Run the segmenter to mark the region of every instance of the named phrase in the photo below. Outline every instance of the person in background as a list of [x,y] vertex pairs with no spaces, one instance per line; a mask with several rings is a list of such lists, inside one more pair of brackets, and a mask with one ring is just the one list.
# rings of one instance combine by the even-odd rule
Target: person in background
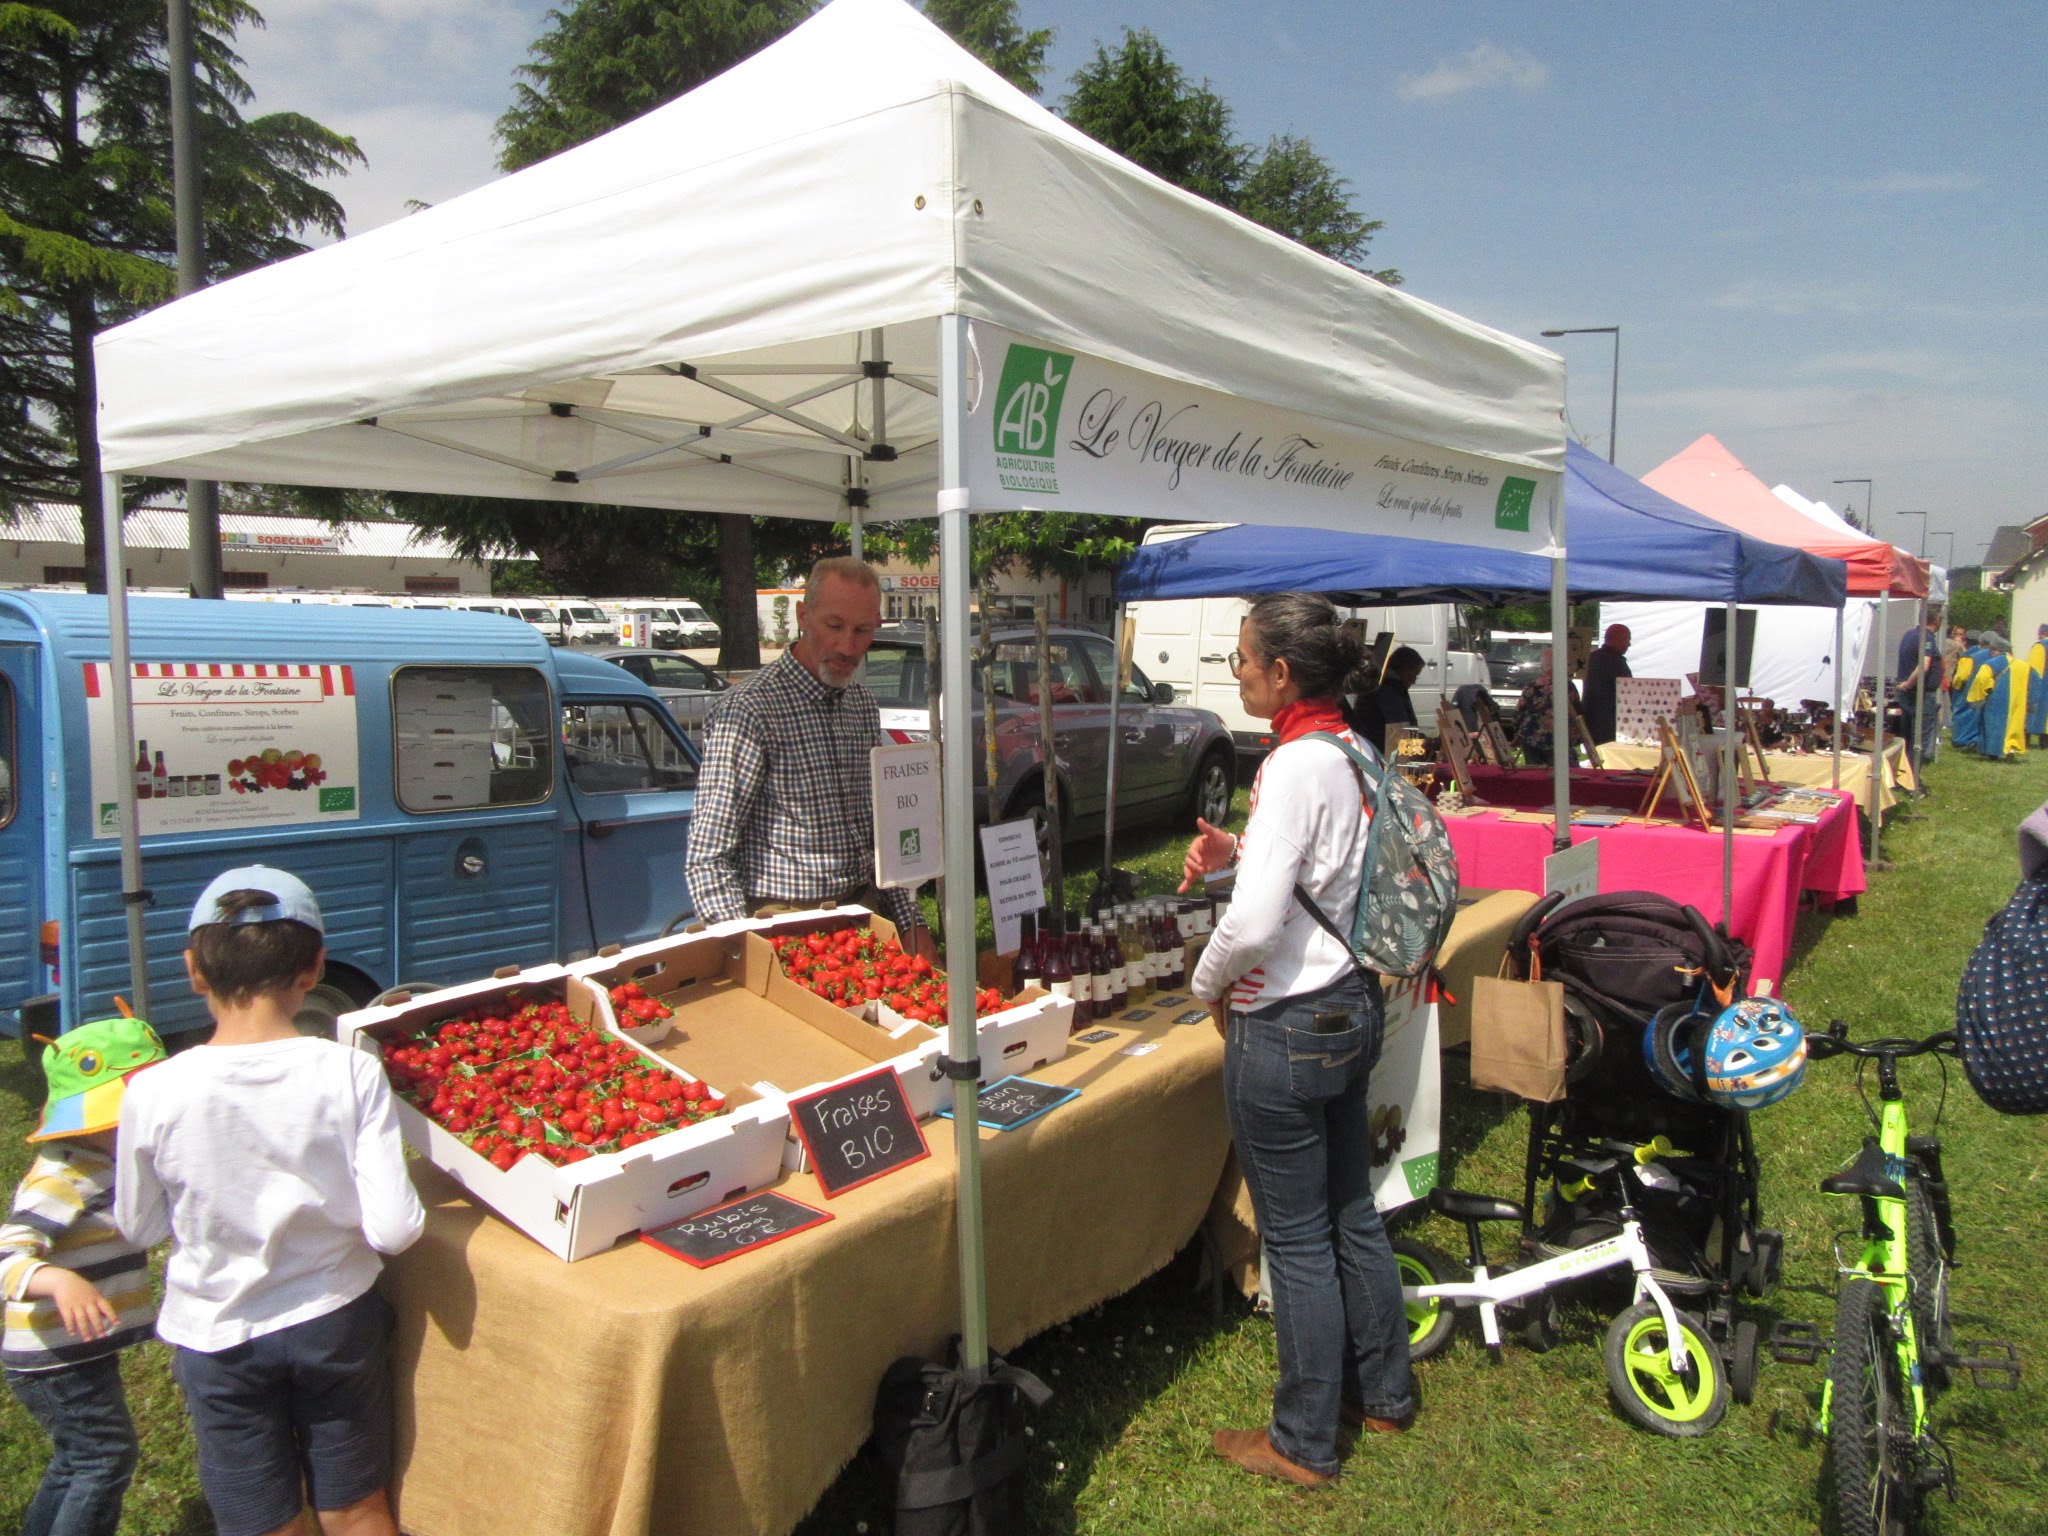
[[1608,626],[1601,645],[1588,659],[1584,674],[1582,713],[1593,744],[1602,745],[1614,740],[1616,733],[1616,683],[1620,678],[1633,676],[1625,658],[1633,637],[1627,626],[1618,623]]
[[424,1227],[385,1073],[375,1056],[296,1031],[294,1017],[325,965],[324,922],[314,893],[287,871],[255,865],[225,871],[202,892],[188,920],[187,973],[215,1022],[210,1038],[133,1080],[123,1103],[113,1219],[130,1241],[145,1246],[172,1238],[157,1332],[173,1349],[173,1370],[192,1420],[200,1481],[220,1536],[298,1536],[310,1502],[324,1536],[397,1536],[387,1492],[393,1470],[390,1336],[395,1314],[375,1289],[383,1257],[409,1248]]
[[1521,753],[1525,763],[1531,766],[1548,766],[1552,764],[1556,719],[1553,690],[1553,648],[1545,647],[1541,653],[1536,677],[1521,693],[1516,706],[1514,744]]
[[1362,881],[1370,811],[1352,758],[1316,733],[1347,736],[1337,694],[1359,660],[1357,641],[1340,633],[1334,607],[1321,596],[1289,592],[1257,598],[1243,622],[1231,663],[1247,714],[1270,721],[1279,742],[1259,768],[1242,837],[1205,827],[1187,849],[1181,890],[1220,868],[1236,867],[1233,901],[1202,954],[1190,985],[1225,1036],[1225,1108],[1267,1257],[1281,1371],[1268,1424],[1215,1433],[1216,1454],[1247,1470],[1303,1486],[1321,1486],[1337,1475],[1340,1422],[1378,1433],[1405,1430],[1416,1407],[1399,1274],[1372,1193],[1367,1088],[1383,1042],[1381,983],[1311,916],[1298,893],[1305,892],[1338,932],[1350,932]]
[[[1940,611],[1931,608],[1926,612],[1924,625],[1916,626],[1901,637],[1896,658],[1896,697],[1907,718],[1913,744],[1914,761],[1920,769],[1933,761],[1939,722],[1937,673],[1941,664]],[[1917,793],[1925,794],[1924,782]],[[1916,703],[1921,709],[1916,717]]]
[[48,1043],[42,1065],[49,1095],[38,1129],[27,1138],[38,1153],[16,1192],[10,1217],[0,1228],[0,1299],[6,1303],[0,1357],[9,1387],[52,1441],[52,1455],[21,1519],[21,1536],[114,1536],[138,1456],[138,1441],[121,1380],[120,1350],[149,1338],[157,1310],[146,1252],[122,1237],[111,1217],[119,1111],[128,1078],[165,1059],[165,1047],[140,1019],[116,1018],[88,1023]]
[[857,676],[881,620],[880,579],[873,566],[847,556],[814,564],[797,610],[798,637],[782,657],[724,695],[708,722],[684,870],[698,918],[714,923],[768,912],[809,908],[827,901],[858,904],[880,912],[895,924],[905,944],[930,959],[937,954],[909,889],[875,887],[870,750],[881,742],[878,706]]
[[[1953,728],[1953,708],[1958,663],[1967,645],[1966,633],[1962,625],[1953,625],[1947,630],[1942,647],[1942,663],[1940,683],[1941,726]],[[1937,756],[1940,739],[1937,734]]]
[[1978,674],[1991,655],[1984,631],[1970,631],[1964,637],[1964,648],[1958,657],[1952,677],[1951,741],[1958,749],[1976,751],[1980,747],[1983,725],[1982,705],[1972,698]]
[[[1985,644],[1986,658],[1977,665],[1971,680],[1968,700],[1979,708],[1981,722],[1975,747],[1981,756],[1998,761],[2024,750],[2024,684],[2011,664],[2008,641],[1994,632],[1989,632]],[[2015,695],[2016,681],[2022,691]]]
[[1387,727],[1394,725],[1415,726],[1417,722],[1409,691],[1425,669],[1422,656],[1412,648],[1403,646],[1394,650],[1388,660],[1384,676],[1377,689],[1364,694],[1343,711],[1346,724],[1383,759],[1388,757],[1386,746]]
[[2037,747],[2048,747],[2048,622],[2037,626],[2037,635],[2029,649],[2027,663],[2028,700],[2025,717],[2025,733],[2028,744]]

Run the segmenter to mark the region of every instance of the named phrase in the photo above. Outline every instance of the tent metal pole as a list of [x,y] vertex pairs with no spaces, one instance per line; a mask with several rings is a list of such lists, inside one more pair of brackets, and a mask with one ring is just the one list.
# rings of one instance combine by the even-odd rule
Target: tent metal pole
[[1882,813],[1886,704],[1890,679],[1888,622],[1889,618],[1889,592],[1875,600],[1872,611],[1872,629],[1876,633],[1878,657],[1874,703],[1875,726],[1871,764],[1871,868],[1881,867],[1880,841]]
[[[1925,627],[1929,601],[1923,597],[1918,606],[1916,622],[1916,661],[1917,669],[1914,712],[1910,727],[1912,734],[1906,749],[1906,758],[1913,764],[1916,789],[1924,790],[1923,774],[1926,765],[1923,756],[1925,737],[1923,721],[1926,704],[1926,649],[1929,642]],[[1938,642],[1935,651],[1939,654]]]
[[857,507],[850,510],[849,520],[850,536],[850,554],[853,559],[864,559],[864,513]]
[[[944,923],[948,985],[948,1056],[956,1063],[977,1059],[975,926],[973,740],[971,721],[969,614],[969,512],[971,497],[966,471],[968,321],[961,315],[940,316],[941,473],[937,504],[940,538],[940,627],[942,638],[942,802],[944,806]],[[957,1189],[956,1209],[961,1307],[961,1364],[972,1380],[987,1368],[988,1336],[976,1072],[953,1080]]]
[[1553,850],[1562,852],[1571,846],[1571,817],[1569,774],[1573,750],[1569,706],[1569,608],[1566,557],[1562,551],[1562,507],[1553,512],[1553,543],[1561,548],[1551,559],[1551,593],[1553,713]]
[[1738,716],[1735,673],[1738,655],[1738,605],[1732,598],[1725,605],[1726,616],[1722,660],[1723,718],[1722,762],[1723,794],[1723,852],[1722,911],[1726,932],[1734,932],[1733,890],[1734,836],[1738,795]]
[[118,472],[102,475],[102,513],[109,619],[111,709],[114,722],[115,794],[121,851],[122,892],[130,967],[130,988],[135,1012],[146,1020],[151,1012],[144,908],[148,898],[143,886],[133,763],[137,755],[132,707],[131,658],[123,538],[122,477]]
[[[1116,811],[1119,781],[1121,729],[1120,708],[1125,675],[1123,661],[1124,605],[1120,602],[1114,606],[1111,636],[1115,647],[1110,696],[1109,731],[1104,836],[1101,870],[1105,874],[1115,866],[1114,845],[1116,827]],[[1103,889],[1099,881],[1098,894]]]
[[[1837,609],[1834,656],[1834,686],[1832,720],[1832,788],[1839,792],[1841,783],[1841,759],[1843,740],[1841,719],[1845,634],[1845,615],[1848,600],[1845,595],[1843,604]],[[1877,802],[1873,794],[1873,805]]]

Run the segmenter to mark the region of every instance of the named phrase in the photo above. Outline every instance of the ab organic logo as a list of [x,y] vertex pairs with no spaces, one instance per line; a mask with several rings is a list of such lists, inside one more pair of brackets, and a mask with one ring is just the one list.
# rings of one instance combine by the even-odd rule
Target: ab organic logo
[[1534,481],[1513,476],[1504,478],[1497,500],[1495,517],[1497,529],[1527,533],[1530,529],[1531,513],[1536,486]]
[[1008,490],[1058,493],[1054,460],[1062,399],[1072,371],[1073,356],[1013,343],[1006,356],[994,405],[994,442],[1000,486]]

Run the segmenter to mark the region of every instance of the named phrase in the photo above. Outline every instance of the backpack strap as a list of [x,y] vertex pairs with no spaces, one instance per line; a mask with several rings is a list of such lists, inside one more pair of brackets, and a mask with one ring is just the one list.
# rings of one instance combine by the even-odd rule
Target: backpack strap
[[[1361,804],[1377,800],[1384,770],[1370,755],[1370,745],[1362,752],[1340,736],[1330,732],[1314,732],[1303,735],[1300,740],[1321,740],[1336,746],[1348,759],[1361,784]],[[1295,898],[1316,923],[1339,944],[1355,970],[1369,982],[1375,976],[1359,959],[1350,941],[1336,926],[1309,894],[1303,884],[1297,881],[1292,888]]]

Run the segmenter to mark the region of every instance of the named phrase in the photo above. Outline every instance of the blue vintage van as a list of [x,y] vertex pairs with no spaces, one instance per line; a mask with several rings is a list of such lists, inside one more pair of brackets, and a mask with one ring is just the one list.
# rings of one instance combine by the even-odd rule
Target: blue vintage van
[[500,967],[575,958],[604,944],[652,938],[689,909],[683,861],[697,757],[653,692],[618,666],[551,647],[530,624],[479,613],[135,598],[129,603],[136,757],[116,762],[107,605],[103,597],[0,591],[0,1034],[51,1034],[107,1012],[131,990],[116,806],[122,788],[136,794],[145,887],[151,1022],[168,1036],[209,1022],[181,967],[187,915],[200,890],[221,869],[256,861],[292,869],[317,891],[327,922],[328,968],[300,1023],[313,1030],[392,985],[473,980]]

